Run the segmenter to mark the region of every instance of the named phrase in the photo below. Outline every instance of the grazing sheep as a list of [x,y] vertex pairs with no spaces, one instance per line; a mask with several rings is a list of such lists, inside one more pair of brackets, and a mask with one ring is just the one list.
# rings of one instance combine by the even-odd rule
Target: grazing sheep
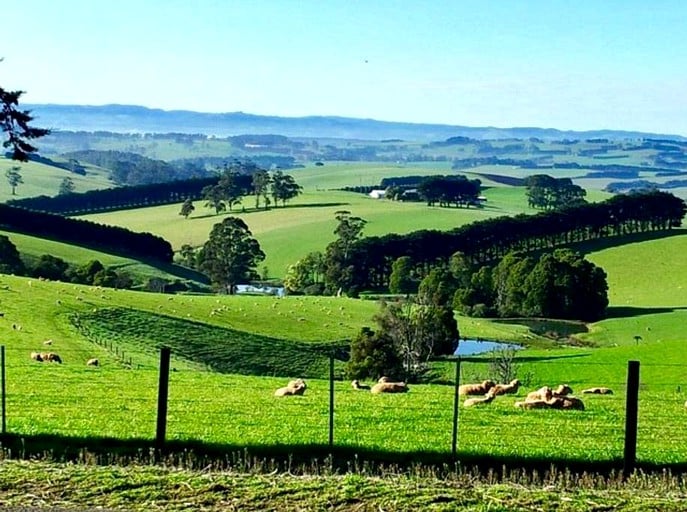
[[512,394],[517,393],[521,382],[517,379],[513,379],[509,384],[497,384],[488,391],[493,392],[495,396],[499,395],[508,394]]
[[613,392],[610,388],[604,387],[592,387],[594,388],[589,388],[582,391],[583,394],[601,394],[605,395],[608,394],[613,394]]
[[470,398],[466,399],[463,403],[463,407],[470,407],[478,405],[489,404],[494,400],[497,395],[496,388],[491,388],[484,397],[478,398]]
[[385,381],[383,382],[379,382],[371,387],[371,393],[375,394],[384,393],[403,393],[408,392],[409,388],[405,382],[393,382]]
[[479,384],[467,384],[459,386],[459,395],[485,395],[491,388],[495,386],[494,382],[490,380],[486,380]]
[[358,380],[353,380],[351,384],[352,384],[353,389],[358,390],[369,390],[372,388],[368,385],[361,384]]
[[63,363],[59,355],[55,353],[51,352],[46,352],[48,353],[41,353],[40,356],[41,357],[43,361],[48,362]]
[[99,366],[99,360],[96,358],[91,358],[93,359],[89,359],[86,363],[87,366]]
[[30,356],[32,360],[39,361],[37,362],[42,362],[43,360],[43,359],[40,353],[35,352],[31,352]]
[[48,339],[43,342],[44,345],[50,345],[54,342],[53,341],[52,339]]
[[546,401],[550,400],[553,396],[553,392],[551,388],[547,386],[545,386],[537,390],[527,394],[526,401],[531,401],[529,402],[536,401]]
[[303,395],[307,387],[306,383],[303,379],[291,380],[286,387],[283,387],[276,390],[274,395],[278,397],[286,396]]

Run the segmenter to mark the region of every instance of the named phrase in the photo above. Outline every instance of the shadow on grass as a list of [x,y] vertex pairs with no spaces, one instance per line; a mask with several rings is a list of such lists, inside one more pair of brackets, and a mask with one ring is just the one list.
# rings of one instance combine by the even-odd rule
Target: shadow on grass
[[675,228],[669,230],[630,234],[607,237],[605,238],[569,244],[565,246],[583,254],[600,251],[606,249],[630,244],[679,236],[683,236],[687,235],[687,229],[681,228]]
[[687,310],[687,306],[683,307],[640,307],[612,306],[607,308],[605,319],[638,317],[646,315],[670,313]]
[[[419,466],[435,467],[443,470],[459,468],[496,473],[515,470],[536,471],[543,474],[553,468],[566,469],[575,473],[590,472],[604,474],[623,470],[623,460],[618,457],[592,461],[573,458],[559,458],[488,456],[468,450],[458,450],[456,459],[449,452],[433,451],[405,451],[391,452],[350,445],[335,446],[331,449],[327,444],[279,445],[239,445],[208,443],[199,440],[169,441],[160,449],[151,439],[121,439],[98,437],[81,437],[54,435],[31,435],[5,434],[2,438],[2,451],[5,457],[15,459],[46,459],[62,462],[85,462],[98,464],[171,463],[194,469],[212,467],[217,469],[226,468],[252,469],[267,468],[271,471],[310,472],[317,470],[352,471],[363,468],[367,471],[388,470],[390,466],[400,471]],[[675,473],[687,473],[687,461],[678,463],[661,464],[653,463],[638,463],[636,468],[649,472],[661,472],[669,470]]]
[[[574,354],[558,355],[536,356],[519,355],[516,353],[513,358],[513,362],[534,362],[549,361],[561,359],[574,359],[588,357],[592,354]],[[472,356],[465,356],[461,357],[461,362],[491,362],[492,357],[489,353]]]
[[221,218],[227,216],[250,213],[262,212],[276,210],[276,211],[288,209],[315,208],[347,206],[351,204],[347,202],[321,202],[319,203],[290,204],[279,206],[271,206],[267,209],[263,208],[246,208],[239,210],[225,211],[217,213],[210,213],[192,216],[191,219],[203,219],[213,217]]

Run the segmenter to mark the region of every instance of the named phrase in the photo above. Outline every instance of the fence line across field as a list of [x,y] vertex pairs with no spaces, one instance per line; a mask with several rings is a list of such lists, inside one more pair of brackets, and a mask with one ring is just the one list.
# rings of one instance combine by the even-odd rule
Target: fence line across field
[[[246,411],[245,402],[241,402],[238,395],[232,399],[230,392],[236,389],[229,385],[218,385],[200,389],[197,398],[175,397],[172,378],[172,392],[170,397],[171,349],[163,348],[160,352],[159,369],[148,368],[131,371],[156,372],[158,379],[157,390],[150,388],[150,396],[110,396],[107,392],[118,392],[116,387],[105,391],[95,382],[79,382],[79,395],[59,396],[60,389],[56,386],[54,398],[41,392],[34,392],[29,395],[21,393],[21,383],[11,382],[11,392],[7,391],[5,346],[0,346],[0,388],[2,416],[2,435],[7,434],[7,410],[14,411],[10,419],[22,424],[36,418],[39,426],[42,417],[44,426],[59,420],[59,415],[51,413],[51,406],[60,406],[62,412],[72,413],[70,419],[77,421],[82,417],[109,411],[116,415],[126,414],[131,410],[140,411],[140,407],[150,407],[154,425],[154,443],[157,448],[164,448],[168,435],[168,418],[178,422],[186,416],[191,419],[199,415],[212,418],[227,418],[227,423],[238,416],[250,424],[251,413]],[[331,450],[336,446],[336,432],[341,430],[343,442],[350,445],[354,419],[388,418],[390,412],[397,411],[401,417],[404,413],[420,412],[426,433],[434,440],[450,439],[450,453],[455,459],[458,455],[461,418],[474,412],[462,408],[459,392],[462,360],[455,358],[455,375],[452,386],[444,386],[446,393],[433,397],[431,402],[419,403],[401,410],[397,404],[390,401],[378,401],[371,412],[362,401],[359,407],[349,401],[342,404],[336,401],[339,395],[349,398],[360,392],[352,390],[343,391],[343,384],[334,378],[334,358],[330,357],[328,387],[319,386],[317,392],[324,399],[317,411],[309,411],[310,419],[320,417],[323,423],[314,423],[327,429],[327,442]],[[639,361],[629,361],[627,365],[627,380],[607,383],[623,390],[625,394],[624,425],[602,418],[589,427],[586,433],[592,432],[623,433],[623,470],[630,473],[636,465],[640,392]],[[40,416],[23,412],[26,396],[47,398],[39,401],[40,406],[47,406]],[[530,432],[528,425],[508,424],[509,434],[501,439],[515,439]],[[180,424],[173,431],[173,438],[194,435]],[[275,389],[273,383],[257,387],[262,396],[271,396]],[[375,430],[360,430],[360,441],[374,440]],[[71,422],[58,431],[78,433],[82,431]],[[642,432],[649,433],[660,430],[661,425],[651,424],[644,427]],[[54,380],[47,375],[36,380],[47,388]],[[649,367],[674,366],[687,366],[669,363],[645,365]],[[496,446],[495,440],[484,440],[481,445]],[[681,399],[675,397],[667,399],[677,407]],[[13,359],[12,368],[23,367],[27,362],[16,363]],[[666,420],[675,419],[666,412],[660,416]],[[179,376],[193,374],[187,370],[179,370]],[[295,422],[299,410],[291,413]],[[348,423],[336,423],[335,416]],[[84,366],[84,374],[93,370]],[[18,358],[21,351],[14,350]],[[281,411],[287,419],[289,413]]]

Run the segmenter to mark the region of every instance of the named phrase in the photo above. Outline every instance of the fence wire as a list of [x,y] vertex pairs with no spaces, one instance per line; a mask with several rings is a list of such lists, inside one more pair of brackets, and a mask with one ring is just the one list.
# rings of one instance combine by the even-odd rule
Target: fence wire
[[[169,376],[165,438],[195,440],[231,445],[278,445],[325,444],[332,438],[335,445],[396,452],[431,450],[450,454],[454,440],[459,452],[529,457],[580,458],[600,457],[614,459],[622,457],[625,432],[627,369],[625,362],[603,364],[574,361],[561,374],[570,378],[565,382],[550,382],[544,361],[525,377],[516,393],[497,396],[492,402],[465,408],[466,397],[460,395],[457,416],[453,410],[457,383],[445,378],[442,385],[410,384],[408,393],[376,395],[351,388],[350,382],[309,379],[303,396],[274,397],[275,389],[286,385],[289,379],[273,377],[248,377],[201,372],[174,360]],[[155,439],[156,435],[160,370],[152,366],[127,366],[124,359],[96,367],[86,366],[88,351],[61,351],[65,365],[33,361],[25,350],[6,350],[4,412],[8,434],[53,434],[69,436]],[[687,363],[642,364],[639,385],[637,436],[637,455],[641,460],[687,462]],[[554,387],[567,383],[584,403],[584,410],[521,410],[514,403],[525,400],[528,393],[544,386]],[[461,363],[461,384],[487,377],[485,363]],[[611,387],[613,395],[581,394],[584,387]],[[334,386],[334,408],[330,410],[329,387]],[[457,439],[453,439],[454,423],[457,427]],[[446,375],[456,375],[451,367]],[[333,432],[329,427],[333,414]]]

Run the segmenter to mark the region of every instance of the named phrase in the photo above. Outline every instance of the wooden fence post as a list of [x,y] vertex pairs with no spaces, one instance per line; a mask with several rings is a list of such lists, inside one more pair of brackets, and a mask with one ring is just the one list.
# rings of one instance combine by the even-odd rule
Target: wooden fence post
[[627,382],[626,405],[625,440],[624,449],[624,462],[623,473],[625,477],[629,476],[635,468],[636,458],[638,415],[639,370],[640,366],[640,361],[628,361],[628,373]]
[[329,389],[329,445],[330,453],[333,449],[334,441],[334,356],[330,354],[329,379],[330,386]]
[[455,461],[457,454],[458,417],[459,409],[459,400],[460,366],[461,360],[459,355],[456,360],[456,366],[454,390],[453,424],[452,427],[452,456]]
[[160,366],[158,396],[157,421],[156,438],[156,447],[159,449],[163,448],[165,442],[167,417],[168,395],[168,391],[171,349],[167,347],[162,347],[160,354]]
[[6,434],[6,376],[5,353],[5,347],[3,344],[0,348],[0,384],[1,406],[1,432],[3,436]]

